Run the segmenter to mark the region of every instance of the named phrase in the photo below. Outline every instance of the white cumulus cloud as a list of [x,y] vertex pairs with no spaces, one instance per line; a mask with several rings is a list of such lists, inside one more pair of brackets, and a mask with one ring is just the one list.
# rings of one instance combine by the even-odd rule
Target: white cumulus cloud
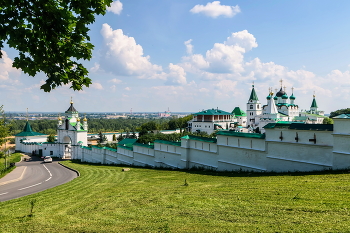
[[107,11],[112,12],[115,14],[119,15],[121,12],[123,8],[123,4],[118,0],[116,1],[114,1],[112,2],[110,7],[107,7]]
[[169,65],[169,69],[170,71],[167,77],[167,81],[166,84],[173,85],[183,85],[187,83],[186,77],[186,73],[182,67],[178,65],[175,65],[171,63]]
[[187,54],[192,54],[193,50],[193,45],[191,44],[192,40],[193,39],[190,39],[184,42],[184,43],[186,47],[186,50]]
[[10,59],[5,51],[1,51],[2,53],[2,57],[0,60],[0,80],[4,81],[9,79],[11,73],[17,75],[21,74],[20,73],[20,70],[17,69],[12,67],[12,65],[13,61]]
[[93,82],[90,86],[91,88],[99,90],[103,90],[103,86],[99,83],[97,82]]
[[118,84],[122,82],[123,81],[115,78],[108,81],[110,82]]
[[254,36],[246,30],[244,30],[242,31],[236,32],[234,33],[229,37],[227,39],[224,43],[226,45],[234,46],[238,46],[244,48],[246,52],[251,50],[253,48],[259,47]]
[[210,2],[205,5],[197,5],[193,7],[190,11],[192,13],[202,13],[207,16],[214,18],[216,18],[221,15],[226,17],[230,17],[230,18],[241,12],[240,8],[238,5],[234,6],[221,5],[220,2],[221,1],[214,1],[212,2],[210,4]]
[[102,57],[100,63],[100,67],[104,70],[112,73],[116,75],[133,76],[137,76],[140,78],[160,78],[165,79],[162,75],[162,67],[157,65],[151,64],[149,56],[144,56],[143,49],[141,45],[137,44],[134,38],[129,36],[125,35],[121,29],[114,30],[106,23],[102,25],[101,33],[103,37],[105,49],[102,52]]
[[228,74],[236,74],[240,73],[244,71],[244,53],[258,46],[255,37],[246,30],[243,30],[232,34],[227,40],[222,43],[215,43],[212,49],[208,50],[204,56],[200,54],[188,54],[188,56],[183,57],[181,66],[188,72],[199,73],[203,76],[203,72],[206,72],[219,74],[223,73]]

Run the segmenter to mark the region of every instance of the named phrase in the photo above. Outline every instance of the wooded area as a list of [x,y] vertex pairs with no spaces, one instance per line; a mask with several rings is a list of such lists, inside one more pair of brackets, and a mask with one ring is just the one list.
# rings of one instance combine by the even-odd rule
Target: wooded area
[[[111,132],[131,132],[151,131],[168,130],[187,127],[187,121],[191,120],[193,115],[191,115],[181,118],[144,119],[135,118],[125,119],[88,119],[88,133]],[[55,135],[57,132],[57,120],[31,120],[30,123],[33,131],[49,135],[51,134]],[[6,120],[9,124],[10,128],[10,134],[14,135],[21,132],[25,126],[26,120]]]

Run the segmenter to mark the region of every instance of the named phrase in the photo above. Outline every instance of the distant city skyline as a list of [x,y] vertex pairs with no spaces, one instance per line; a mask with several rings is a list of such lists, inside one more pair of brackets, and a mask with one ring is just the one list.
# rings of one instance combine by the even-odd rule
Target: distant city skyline
[[78,112],[130,112],[131,107],[134,112],[165,112],[169,107],[172,112],[194,112],[217,107],[225,111],[231,111],[238,106],[245,110],[253,82],[260,102],[265,105],[270,86],[273,91],[281,87],[279,80],[283,79],[283,86],[290,97],[294,88],[295,103],[302,109],[309,109],[315,92],[318,108],[328,113],[335,110],[349,107],[347,101],[350,97],[350,33],[347,29],[350,21],[349,11],[350,1],[309,0],[283,1],[256,1],[230,0],[214,1],[192,0],[163,1],[159,0],[140,1],[131,0],[114,1],[105,16],[98,16],[89,33],[91,41],[95,46],[92,60],[83,62],[90,72],[93,84],[79,92],[75,92],[66,86],[60,87],[50,93],[46,93],[39,89],[46,78],[42,73],[34,77],[30,77],[11,67],[17,52],[5,46],[3,57],[0,61],[0,102],[6,112],[25,112],[27,107],[31,112],[63,112],[68,108],[71,97]]

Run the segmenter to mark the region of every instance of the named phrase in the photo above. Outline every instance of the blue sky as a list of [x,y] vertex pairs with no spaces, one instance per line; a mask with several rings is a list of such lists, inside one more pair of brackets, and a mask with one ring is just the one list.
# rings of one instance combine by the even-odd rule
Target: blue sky
[[234,1],[230,0],[214,1],[190,0],[120,0],[115,1],[105,16],[98,16],[90,31],[91,41],[95,46],[92,60],[83,62],[89,70],[93,85],[79,92],[71,90],[68,86],[59,87],[50,93],[45,93],[39,89],[45,77],[42,73],[32,78],[10,67],[17,52],[4,47],[5,55],[0,61],[0,97],[6,111],[46,111],[66,111],[72,95],[76,108],[81,112],[128,112],[132,108],[134,112],[161,112],[169,109],[174,112],[196,112],[200,110],[217,107],[226,111],[232,111],[237,105],[245,109],[253,81],[261,103],[265,103],[269,87],[280,88],[279,80],[283,79],[287,94],[291,96],[291,88],[294,87],[295,102],[303,109],[309,109],[315,91],[318,107],[327,113],[342,108],[347,108],[350,95],[350,34],[349,30],[350,16],[348,12],[350,1],[297,0],[293,1]]

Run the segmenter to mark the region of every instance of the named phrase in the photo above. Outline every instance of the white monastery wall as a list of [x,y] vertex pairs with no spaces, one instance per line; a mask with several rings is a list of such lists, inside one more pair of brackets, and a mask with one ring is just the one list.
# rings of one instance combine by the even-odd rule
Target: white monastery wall
[[299,130],[277,129],[267,129],[266,132],[267,154],[266,159],[267,170],[270,171],[280,172],[285,171],[303,171],[324,170],[332,168],[332,163],[333,155],[332,151],[333,147],[333,139],[330,131]]
[[181,147],[179,146],[168,144],[163,143],[159,142],[155,142],[154,145],[154,156],[155,166],[158,167],[168,167],[173,169],[175,168],[179,168],[181,165]]
[[117,154],[118,163],[128,165],[132,165],[134,164],[133,157],[133,151],[125,148],[123,147],[118,147]]
[[134,145],[133,147],[134,165],[139,166],[149,166],[154,167],[155,165],[155,154],[154,149],[147,147],[140,146]]
[[218,170],[223,171],[243,170],[244,171],[266,171],[265,162],[266,158],[265,149],[265,140],[256,138],[236,137],[230,136],[218,135],[218,145],[219,149],[218,164]]
[[333,149],[333,168],[336,169],[345,169],[349,168],[350,160],[350,127],[349,120],[347,119],[338,119],[334,118],[334,123],[333,140],[334,144]]
[[[345,169],[350,168],[350,119],[336,119],[334,125],[334,132],[321,127],[319,130],[308,129],[309,126],[297,126],[298,130],[282,126],[271,128],[266,128],[266,136],[262,135],[246,133],[237,133],[229,131],[222,131],[217,135],[217,139],[188,136],[181,139],[181,143],[156,140],[153,147],[149,145],[134,144],[133,148],[118,146],[118,150],[95,147],[90,148],[72,145],[72,159],[80,159],[86,162],[108,164],[121,164],[142,166],[161,167],[188,169],[196,167],[221,171],[231,171],[236,170],[265,172],[309,171],[333,169]],[[29,141],[25,141],[16,145],[21,151],[29,153],[42,150],[43,155],[59,156],[61,144],[51,143],[42,143],[34,142],[31,137]]]

